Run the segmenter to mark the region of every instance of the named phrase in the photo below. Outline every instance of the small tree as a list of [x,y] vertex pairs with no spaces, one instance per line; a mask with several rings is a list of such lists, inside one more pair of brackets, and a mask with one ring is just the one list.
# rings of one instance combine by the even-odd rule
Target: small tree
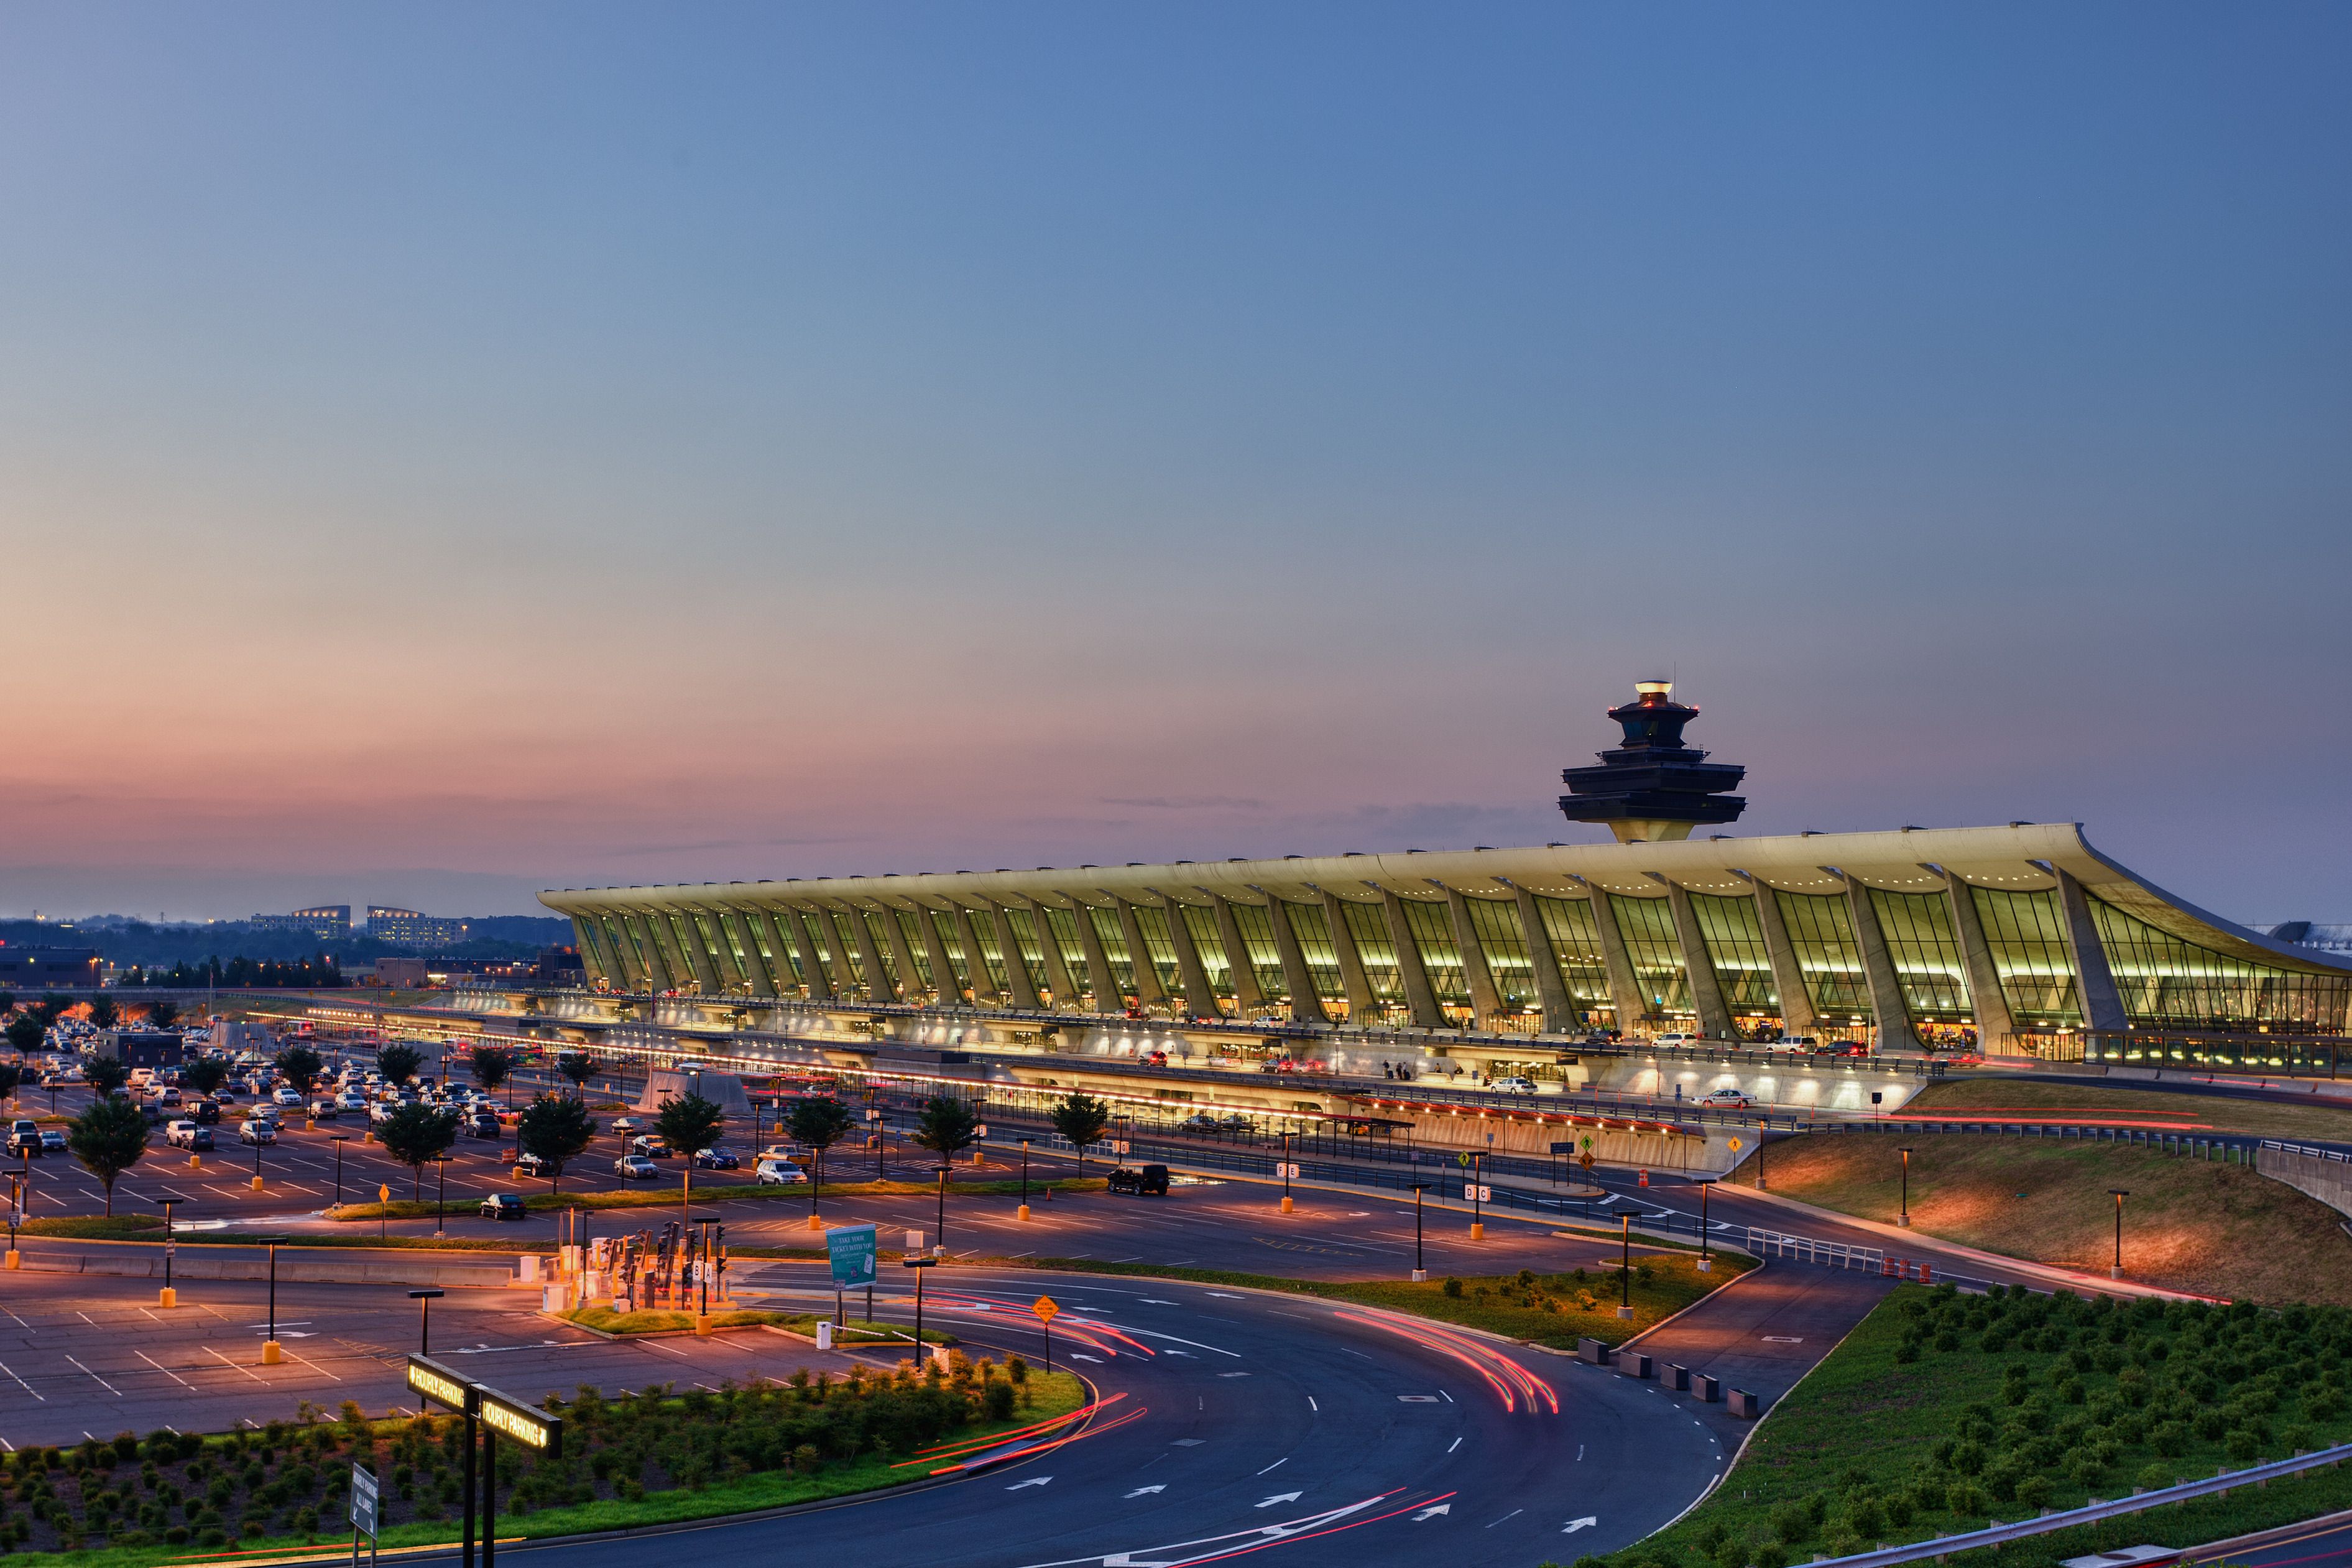
[[[509,1081],[513,1070],[520,1059],[520,1053],[511,1047],[488,1044],[478,1044],[469,1048],[467,1058],[469,1074],[479,1087],[487,1092],[494,1092]],[[510,1094],[507,1103],[511,1104]]]
[[121,1011],[114,998],[101,994],[89,1004],[89,1020],[94,1027],[103,1030],[113,1030],[121,1022]]
[[12,1062],[0,1065],[0,1097],[13,1101],[23,1077],[23,1069],[20,1064]]
[[691,1091],[683,1096],[664,1100],[654,1120],[654,1128],[667,1146],[684,1161],[682,1200],[689,1208],[693,1156],[714,1144],[724,1124],[724,1111],[719,1106]]
[[16,994],[11,990],[0,987],[0,1016],[5,1016],[14,1010],[17,1000]]
[[161,1030],[172,1028],[180,1017],[179,1005],[168,998],[158,998],[146,1003],[146,1022],[151,1027]]
[[86,1080],[100,1100],[110,1099],[128,1083],[131,1069],[116,1058],[94,1057],[85,1059],[84,1071]]
[[315,1049],[306,1045],[295,1044],[279,1050],[273,1059],[275,1069],[299,1091],[307,1093],[324,1070],[324,1060]]
[[812,1205],[815,1200],[815,1188],[823,1184],[824,1154],[829,1148],[849,1133],[856,1124],[852,1112],[836,1099],[824,1095],[796,1100],[787,1117],[786,1129],[793,1140],[815,1152],[816,1178],[812,1187]]
[[378,1053],[378,1069],[386,1081],[396,1086],[404,1085],[414,1079],[425,1059],[421,1052],[407,1044],[394,1043],[381,1047]]
[[565,1164],[587,1149],[598,1131],[598,1123],[587,1114],[583,1102],[577,1097],[544,1092],[536,1096],[522,1112],[516,1133],[520,1152],[536,1156],[547,1164],[551,1194],[555,1192]]
[[227,1069],[226,1063],[216,1058],[200,1057],[184,1062],[182,1070],[183,1083],[201,1095],[208,1097],[215,1092],[226,1079]]
[[45,1042],[47,1026],[30,1012],[23,1012],[10,1018],[5,1029],[5,1035],[9,1044],[21,1055],[39,1050]]
[[918,1127],[912,1137],[912,1142],[939,1154],[943,1163],[951,1162],[954,1156],[977,1141],[978,1115],[969,1102],[952,1096],[938,1095],[925,1100],[919,1110]]
[[54,1024],[72,1005],[71,999],[61,993],[48,992],[31,1009],[41,1020],[45,1028]]
[[421,1197],[421,1166],[446,1153],[455,1142],[458,1126],[457,1117],[424,1104],[401,1106],[378,1127],[377,1135],[387,1152],[398,1162],[410,1164],[413,1172],[413,1197]]
[[110,1217],[112,1191],[117,1178],[142,1157],[150,1132],[145,1114],[139,1107],[127,1102],[100,1098],[72,1121],[67,1135],[68,1151],[89,1173],[100,1180],[105,1191],[105,1214]]
[[1108,1103],[1074,1090],[1050,1114],[1055,1131],[1078,1149],[1080,1173],[1083,1177],[1086,1148],[1102,1138],[1110,1120],[1110,1111]]
[[574,1085],[575,1094],[584,1091],[585,1083],[599,1068],[600,1064],[595,1057],[584,1051],[567,1051],[558,1055],[555,1064],[558,1071]]

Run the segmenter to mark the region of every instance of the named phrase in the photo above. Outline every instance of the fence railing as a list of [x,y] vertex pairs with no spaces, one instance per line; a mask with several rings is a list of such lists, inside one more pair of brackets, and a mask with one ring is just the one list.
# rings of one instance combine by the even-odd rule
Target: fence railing
[[1746,1228],[1746,1250],[1758,1257],[1780,1258],[1876,1274],[1885,1272],[1885,1254],[1882,1247],[1828,1241],[1781,1233],[1750,1226]]
[[2082,1508],[2055,1511],[2016,1523],[1993,1522],[1985,1529],[1837,1558],[1817,1559],[1811,1568],[1886,1568],[1891,1565],[1946,1557],[1957,1552],[2001,1545],[2061,1530],[2123,1517],[2152,1509],[2289,1477],[2317,1468],[2339,1466],[2352,1452],[2352,1445],[2346,1445],[2168,1488],[2156,1489],[2116,1500],[2095,1500]]

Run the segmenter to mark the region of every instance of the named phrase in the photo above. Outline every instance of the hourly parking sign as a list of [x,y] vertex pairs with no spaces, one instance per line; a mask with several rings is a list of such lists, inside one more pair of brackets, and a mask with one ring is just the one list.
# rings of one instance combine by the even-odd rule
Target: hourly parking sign
[[825,1232],[832,1281],[838,1289],[871,1286],[877,1281],[877,1226],[870,1225],[835,1227]]

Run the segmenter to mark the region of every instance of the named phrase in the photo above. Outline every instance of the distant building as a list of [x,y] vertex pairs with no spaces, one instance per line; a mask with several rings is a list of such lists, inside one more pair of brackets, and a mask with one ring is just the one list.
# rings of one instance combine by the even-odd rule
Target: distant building
[[176,1068],[184,1061],[183,1037],[177,1030],[118,1029],[100,1032],[97,1054],[132,1068]]
[[218,1051],[232,1058],[247,1053],[265,1058],[275,1054],[277,1044],[264,1025],[250,1022],[225,1021],[212,1025],[212,1043]]
[[345,904],[297,910],[286,914],[254,914],[247,923],[260,930],[297,931],[324,939],[348,938],[351,933],[351,907]]
[[586,984],[584,967],[577,946],[548,946],[541,949],[535,957],[529,978],[534,984],[544,986],[582,986]]
[[98,950],[86,948],[22,947],[0,942],[0,986],[19,992],[47,987],[94,987],[100,984],[103,963]]
[[373,983],[380,985],[401,988],[420,988],[429,984],[430,979],[425,962],[420,958],[382,957],[373,962],[372,976]]
[[425,915],[416,910],[380,906],[369,906],[367,933],[379,941],[405,947],[428,948],[450,945],[468,941],[470,923],[463,919]]

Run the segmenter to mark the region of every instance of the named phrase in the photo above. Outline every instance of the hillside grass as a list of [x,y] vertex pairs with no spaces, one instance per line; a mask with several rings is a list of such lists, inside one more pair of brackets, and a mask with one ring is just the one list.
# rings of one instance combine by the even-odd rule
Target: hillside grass
[[[1909,1285],[1899,1289],[1767,1415],[1734,1468],[1710,1497],[1674,1526],[1606,1559],[1584,1558],[1579,1568],[1769,1568],[1958,1532],[2197,1478],[2352,1439],[2352,1315],[2298,1308],[2283,1315],[2192,1304],[2038,1296],[1996,1289],[1983,1300]],[[2352,1505],[2352,1470],[2321,1469],[2305,1477],[2056,1533],[1961,1559],[2009,1568],[2047,1568],[2068,1557],[2134,1543],[2193,1546]]]
[[1932,1082],[1903,1108],[1904,1115],[2011,1110],[2029,1118],[2042,1111],[2090,1115],[2110,1111],[2113,1120],[2189,1125],[2190,1130],[2266,1137],[2352,1142],[2352,1110],[2324,1100],[2306,1104],[2238,1098],[2146,1087],[2080,1083],[2042,1082],[2021,1078],[1962,1077]]
[[[1911,1146],[1910,1215],[1918,1233],[1986,1250],[2105,1276],[2115,1256],[2116,1187],[2125,1189],[2123,1258],[2127,1279],[2229,1300],[2352,1305],[2352,1242],[2335,1210],[2246,1166],[2190,1159],[2126,1145],[2083,1141],[1955,1133],[1910,1136],[1820,1134],[1773,1142],[1764,1156],[1770,1192],[1881,1223],[1894,1224],[1901,1203],[1901,1146]],[[1752,1154],[1730,1179],[1752,1184],[1757,1162]]]

